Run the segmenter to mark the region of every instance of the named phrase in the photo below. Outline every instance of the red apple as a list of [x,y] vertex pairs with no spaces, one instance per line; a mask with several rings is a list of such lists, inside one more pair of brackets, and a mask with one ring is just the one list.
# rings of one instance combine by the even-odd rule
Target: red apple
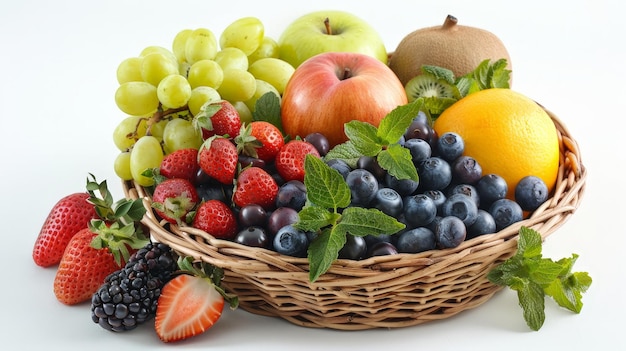
[[344,130],[344,124],[352,120],[358,120],[378,126],[381,119],[397,106],[407,104],[407,97],[404,87],[390,68],[379,60],[364,54],[348,52],[327,52],[309,58],[296,69],[285,88],[282,100],[281,115],[284,132],[292,137],[303,137],[316,131],[326,135],[332,147],[347,140]]

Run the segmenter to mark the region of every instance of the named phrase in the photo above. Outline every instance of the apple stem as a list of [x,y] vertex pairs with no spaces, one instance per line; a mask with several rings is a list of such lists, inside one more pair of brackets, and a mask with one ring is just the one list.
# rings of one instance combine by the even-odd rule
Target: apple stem
[[457,18],[451,15],[448,15],[445,20],[442,26],[442,29],[450,29],[456,26],[457,22],[458,22]]
[[331,35],[332,35],[332,30],[330,25],[330,21],[328,17],[326,19],[325,17],[324,23],[326,30],[326,34]]
[[344,80],[352,77],[352,72],[350,68],[344,66],[343,75],[340,80]]

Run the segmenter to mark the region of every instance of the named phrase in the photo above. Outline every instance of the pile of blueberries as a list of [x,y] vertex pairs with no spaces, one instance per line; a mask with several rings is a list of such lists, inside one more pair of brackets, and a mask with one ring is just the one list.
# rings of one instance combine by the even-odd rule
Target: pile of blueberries
[[[480,164],[472,157],[464,155],[464,142],[460,135],[450,132],[437,137],[425,114],[419,113],[399,143],[408,149],[419,176],[419,181],[395,178],[378,165],[375,158],[362,156],[354,169],[341,159],[330,159],[325,162],[343,176],[351,191],[351,206],[377,209],[405,224],[405,229],[397,233],[364,236],[348,235],[346,243],[339,253],[339,258],[358,260],[374,256],[402,253],[417,253],[429,250],[451,248],[458,246],[465,240],[482,235],[496,232],[524,218],[524,211],[533,211],[546,201],[549,195],[546,185],[540,178],[530,175],[520,181],[515,190],[515,201],[505,197],[508,191],[507,182],[498,174],[483,174]],[[306,203],[306,187],[300,181],[290,181],[280,185],[275,211],[268,213],[258,206],[245,207],[239,210],[238,217],[242,229],[233,240],[246,245],[266,247],[289,256],[305,257],[309,243],[314,239],[315,233],[302,232],[291,225],[298,220],[298,212]],[[324,144],[322,136],[316,134],[316,140],[310,140],[315,145]],[[323,147],[317,147],[324,155]]]

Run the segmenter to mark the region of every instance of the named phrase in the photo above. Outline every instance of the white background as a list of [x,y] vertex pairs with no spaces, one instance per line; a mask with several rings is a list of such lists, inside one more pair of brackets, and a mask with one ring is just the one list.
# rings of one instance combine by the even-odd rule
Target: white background
[[595,281],[583,298],[584,308],[578,315],[559,308],[549,299],[546,305],[546,322],[539,332],[531,332],[524,323],[515,293],[504,289],[483,305],[446,320],[403,329],[350,332],[301,328],[280,320],[227,309],[218,324],[205,334],[175,345],[183,349],[242,350],[261,348],[276,350],[393,349],[455,350],[464,349],[499,350],[590,350],[600,345],[611,345],[610,349],[623,349],[624,293],[624,181],[621,172],[624,167],[625,55],[621,24],[623,20],[617,1],[515,1],[417,1],[295,1],[46,1],[20,0],[0,4],[0,53],[1,174],[0,191],[2,283],[0,290],[0,341],[11,348],[80,350],[163,349],[173,346],[160,343],[150,323],[124,335],[107,332],[90,321],[89,303],[69,307],[57,302],[51,288],[56,269],[36,267],[31,258],[32,245],[48,212],[60,197],[83,189],[89,171],[100,180],[107,179],[116,199],[124,195],[111,166],[117,153],[110,135],[123,116],[114,104],[115,72],[118,63],[149,45],[170,46],[172,38],[180,29],[206,27],[218,33],[238,17],[257,16],[265,23],[267,34],[277,38],[288,23],[311,10],[342,9],[360,16],[378,30],[391,52],[404,35],[418,28],[440,24],[448,13],[457,16],[461,24],[481,27],[497,34],[511,53],[514,75],[513,88],[540,102],[563,120],[579,143],[589,173],[586,194],[576,214],[544,243],[544,255],[556,259],[576,253],[580,255],[574,270],[587,271]]

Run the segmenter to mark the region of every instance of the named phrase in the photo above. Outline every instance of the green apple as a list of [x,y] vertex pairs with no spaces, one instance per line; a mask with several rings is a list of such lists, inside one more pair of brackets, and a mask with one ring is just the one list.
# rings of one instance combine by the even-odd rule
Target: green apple
[[376,58],[386,64],[388,55],[383,41],[378,32],[364,20],[350,13],[342,11],[332,11],[318,11],[307,14],[295,20],[285,28],[278,41],[280,58],[288,62],[295,68],[307,59],[318,54],[326,52],[351,52],[365,54]]

